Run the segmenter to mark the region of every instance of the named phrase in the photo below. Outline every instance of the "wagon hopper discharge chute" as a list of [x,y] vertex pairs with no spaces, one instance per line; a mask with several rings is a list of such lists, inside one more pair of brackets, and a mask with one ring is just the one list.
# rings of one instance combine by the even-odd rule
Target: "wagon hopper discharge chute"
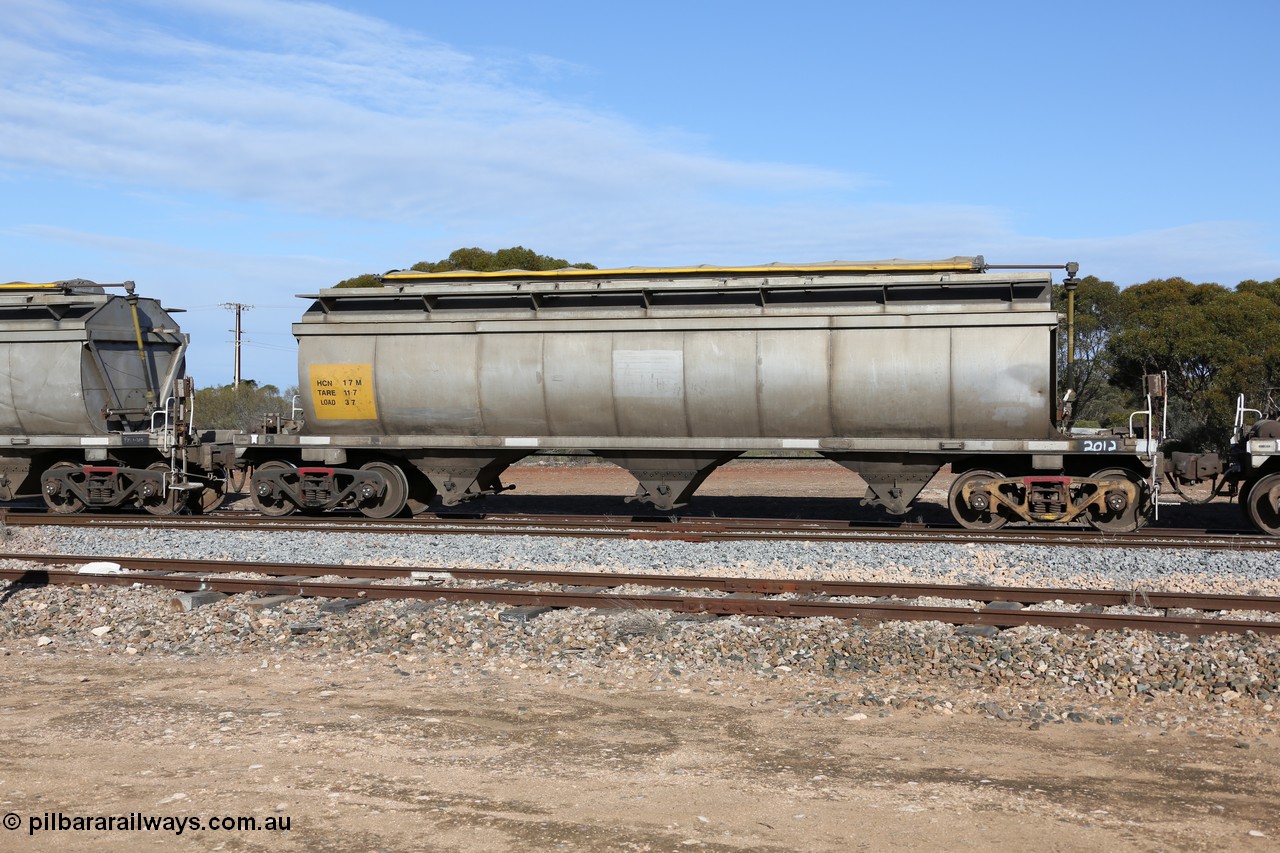
[[79,279],[42,284],[16,283],[0,285],[0,500],[41,495],[52,510],[62,513],[137,505],[157,514],[210,506],[222,497],[222,488],[212,471],[232,458],[229,440],[218,447],[196,434],[191,421],[192,385],[183,374],[187,337],[157,300],[137,296],[133,282],[105,285]]
[[432,273],[397,271],[383,275],[383,287],[321,290],[295,329],[305,425],[299,434],[252,435],[237,440],[242,459],[258,465],[252,491],[263,510],[277,514],[349,504],[373,516],[420,509],[438,495],[446,505],[503,490],[500,475],[508,465],[541,449],[587,450],[629,470],[639,483],[634,498],[665,510],[683,505],[714,468],[748,451],[812,451],[840,463],[868,481],[865,502],[901,515],[944,463],[959,473],[951,510],[967,526],[995,527],[1009,520],[1137,526],[1147,511],[1155,444],[1151,437],[1081,441],[1060,433],[1054,426],[1056,313],[1051,304],[1051,273],[990,268],[980,256],[937,261],[838,262],[802,265]]

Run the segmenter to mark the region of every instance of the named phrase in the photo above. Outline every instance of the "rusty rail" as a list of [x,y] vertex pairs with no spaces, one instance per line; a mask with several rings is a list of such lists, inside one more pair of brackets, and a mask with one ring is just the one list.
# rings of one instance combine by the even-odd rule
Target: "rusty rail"
[[[0,568],[0,578],[23,584],[140,584],[187,591],[212,590],[230,593],[250,592],[333,598],[387,599],[391,598],[438,599],[535,606],[673,610],[679,612],[800,618],[822,616],[865,621],[936,621],[1004,627],[1035,624],[1069,630],[1126,628],[1194,634],[1230,632],[1280,635],[1280,621],[1208,618],[1202,615],[1142,615],[919,605],[907,599],[937,597],[980,602],[1009,601],[1028,603],[1056,601],[1107,606],[1138,606],[1156,609],[1280,612],[1280,598],[1270,597],[1143,591],[987,587],[931,584],[908,584],[565,572],[533,572],[511,569],[449,569],[144,559],[124,557],[116,561],[143,570],[111,575],[84,574],[68,569]],[[401,578],[416,572],[450,576],[455,581],[498,581],[599,587],[598,591],[446,586],[440,579],[408,584],[378,584],[372,579]],[[0,553],[0,559],[53,565],[83,563],[91,559],[82,556]],[[619,593],[618,587],[634,584],[665,588],[709,590],[730,593],[729,597],[659,593]],[[232,577],[237,572],[286,576],[268,579]],[[834,598],[880,596],[873,602],[838,601]],[[806,598],[780,600],[767,597],[784,593],[799,594]],[[333,575],[343,580],[318,580]]]

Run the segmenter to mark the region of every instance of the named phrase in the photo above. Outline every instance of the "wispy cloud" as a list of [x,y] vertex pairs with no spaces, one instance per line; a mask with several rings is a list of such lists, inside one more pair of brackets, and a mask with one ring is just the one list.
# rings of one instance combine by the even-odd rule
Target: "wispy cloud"
[[786,194],[855,185],[854,177],[833,171],[785,164],[739,162],[700,152],[696,146],[554,98],[505,77],[504,68],[371,18],[311,2],[188,2],[172,7],[141,2],[149,14],[129,16],[127,8],[4,0],[5,18],[24,22],[0,39],[0,61],[7,82],[0,90],[0,157],[11,165],[197,190],[272,203],[301,212],[378,219],[483,217],[535,205],[552,207],[625,205],[661,193],[670,199],[697,198],[721,192],[757,191]]
[[191,237],[137,242],[54,228],[28,233],[46,243],[72,244],[106,257],[205,265],[251,281],[300,269],[313,278],[338,277],[424,259],[424,254],[387,258],[389,243],[370,240],[363,255],[349,236],[360,223],[401,234],[433,234],[444,253],[460,244],[496,246],[521,242],[558,255],[602,264],[766,261],[984,253],[994,261],[1083,260],[1088,271],[1123,283],[1172,274],[1225,281],[1275,273],[1259,227],[1220,221],[1084,240],[1019,234],[1014,213],[977,204],[872,204],[867,189],[889,177],[785,163],[749,162],[715,154],[713,142],[643,125],[549,95],[555,76],[575,70],[546,55],[483,57],[369,16],[303,0],[130,0],[79,4],[60,0],[0,0],[0,172],[58,175],[82,184],[174,198],[184,193],[222,199],[267,221],[278,211],[301,214],[306,227],[347,237],[327,242],[335,257],[317,258],[283,238],[275,261]]

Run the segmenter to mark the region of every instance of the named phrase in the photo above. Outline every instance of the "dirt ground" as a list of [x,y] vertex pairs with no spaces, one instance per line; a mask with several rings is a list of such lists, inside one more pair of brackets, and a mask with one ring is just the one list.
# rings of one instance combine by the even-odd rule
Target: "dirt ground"
[[[590,685],[526,671],[458,671],[441,661],[331,662],[244,658],[131,660],[36,653],[0,657],[0,804],[0,813],[18,815],[19,829],[0,831],[0,850],[128,850],[169,845],[206,850],[932,850],[949,849],[1126,850],[1268,850],[1280,840],[1280,744],[1077,724],[1043,726],[919,712],[861,719],[795,714],[798,689],[760,683],[743,690],[691,677],[658,684]],[[155,816],[289,818],[290,831],[61,831],[28,833],[30,819],[134,814]]]
[[[1280,850],[1280,737],[1242,739],[1127,725],[1035,724],[932,711],[807,714],[813,691],[857,690],[857,674],[821,679],[717,681],[695,672],[655,672],[625,681],[565,675],[559,670],[383,655],[357,658],[113,655],[0,649],[0,850],[131,850],[165,846],[204,850],[392,851],[403,850],[941,850],[963,849],[1110,850]],[[767,464],[714,474],[693,509],[708,514],[761,514],[769,508],[814,517],[849,517],[863,486],[852,474],[819,464],[779,479]],[[607,468],[572,471],[521,467],[505,478],[521,488],[483,506],[492,513],[540,501],[536,494],[626,495],[635,488],[625,473]],[[34,823],[137,814],[153,818],[236,816],[290,821],[288,831],[195,829],[30,831]],[[597,499],[549,498],[565,511],[609,512]],[[754,481],[766,498],[744,498]]]

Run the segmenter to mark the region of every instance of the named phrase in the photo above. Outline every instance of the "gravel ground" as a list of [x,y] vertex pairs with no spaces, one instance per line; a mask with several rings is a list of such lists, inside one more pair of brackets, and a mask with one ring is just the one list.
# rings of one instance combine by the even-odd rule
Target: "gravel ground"
[[[183,612],[167,590],[121,587],[21,587],[0,582],[0,809],[30,818],[53,811],[79,814],[288,815],[294,822],[290,835],[187,833],[166,842],[192,849],[285,850],[410,849],[466,850],[935,849],[1050,846],[1062,851],[1274,849],[1280,770],[1280,639],[1217,634],[1196,638],[1133,631],[1066,633],[1032,626],[1001,631],[938,624],[684,617],[666,612],[558,610],[524,622],[504,620],[501,606],[382,600],[331,613],[318,600],[296,599],[270,606],[255,596],[236,596]],[[289,562],[489,567],[1118,588],[1280,594],[1280,560],[1256,553],[1131,551],[971,545],[761,542],[706,543],[458,536],[75,530],[51,527],[4,530],[3,550]],[[702,514],[848,517],[848,473],[756,465],[712,475]],[[519,470],[528,511],[589,511],[616,503],[635,486],[612,471],[577,472],[556,487],[557,471]],[[161,839],[153,833],[14,834],[13,849],[130,850]],[[943,516],[944,489],[921,507],[922,516]],[[562,495],[581,506],[541,506],[537,495]]]
[[[0,647],[5,655],[89,654],[135,656],[267,654],[320,659],[446,662],[460,673],[495,668],[597,684],[676,683],[689,676],[724,679],[748,691],[753,681],[788,681],[812,686],[791,710],[802,715],[889,716],[904,710],[981,715],[1033,727],[1056,723],[1151,726],[1249,738],[1277,733],[1280,686],[1280,638],[1222,635],[1193,638],[1128,631],[1073,634],[1035,627],[978,631],[934,623],[853,624],[831,619],[777,620],[742,617],[700,620],[652,612],[555,611],[525,623],[501,621],[503,608],[378,600],[344,614],[325,614],[314,600],[296,600],[262,611],[245,595],[186,613],[173,612],[171,592],[126,588],[19,588],[0,584]],[[101,557],[124,555],[317,563],[554,568],[604,572],[641,571],[892,581],[911,580],[1224,592],[1251,591],[1280,596],[1280,567],[1273,556],[1247,553],[1132,551],[973,545],[812,544],[793,542],[697,543],[514,537],[140,531],[28,528],[8,531],[4,548]]]
[[1251,593],[1280,596],[1280,561],[1274,553],[1254,552],[1079,548],[966,544],[811,543],[799,541],[732,541],[705,543],[666,541],[519,536],[427,535],[375,535],[351,533],[131,531],[53,527],[9,530],[6,547],[91,556],[120,555],[329,564],[377,564],[431,568],[489,567],[634,573],[640,572],[877,581],[924,581],[1057,587],[1093,587],[1115,589]]

